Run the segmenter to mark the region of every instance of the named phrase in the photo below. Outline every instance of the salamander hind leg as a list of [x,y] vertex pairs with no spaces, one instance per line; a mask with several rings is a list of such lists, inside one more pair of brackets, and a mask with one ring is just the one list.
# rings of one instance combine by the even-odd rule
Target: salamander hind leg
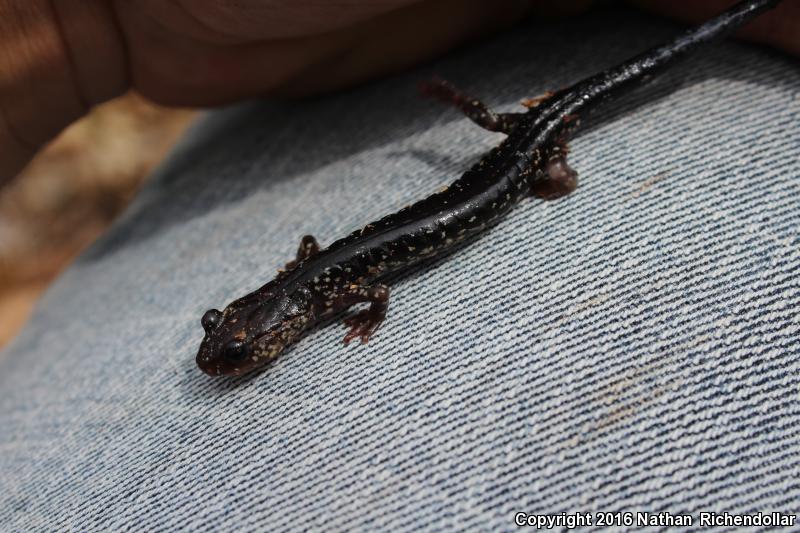
[[362,343],[367,343],[369,339],[375,332],[383,321],[387,310],[390,291],[388,287],[381,284],[355,289],[348,297],[355,303],[367,301],[371,303],[369,307],[345,319],[344,324],[351,329],[344,337],[345,344],[356,338],[360,338]]
[[310,235],[306,235],[302,238],[298,248],[295,259],[286,263],[285,270],[289,270],[293,268],[302,261],[318,253],[320,249],[320,247],[316,239]]
[[443,102],[454,106],[464,113],[468,118],[478,125],[487,130],[509,134],[513,129],[522,113],[496,113],[480,100],[468,95],[461,91],[445,80],[435,79],[420,84],[420,89],[422,93]]
[[566,158],[568,150],[565,144],[558,147],[552,152],[544,166],[544,179],[533,186],[531,192],[533,195],[546,200],[554,200],[560,198],[569,194],[577,188],[578,182],[578,173],[568,165]]
[[555,95],[555,92],[547,91],[541,95],[536,97],[526,98],[521,101],[522,105],[530,109],[538,106],[542,103],[550,98]]

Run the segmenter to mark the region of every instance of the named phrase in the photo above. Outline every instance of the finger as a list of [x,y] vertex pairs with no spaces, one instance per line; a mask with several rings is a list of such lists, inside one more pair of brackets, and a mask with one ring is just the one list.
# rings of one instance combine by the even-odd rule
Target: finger
[[18,142],[31,148],[37,147],[49,140],[67,123],[82,115],[86,107],[77,89],[67,53],[60,35],[53,10],[48,3],[29,2],[25,3],[2,2],[0,21],[0,33],[3,44],[0,48],[0,115],[6,124],[8,131],[17,138]]
[[211,40],[201,39],[174,32],[159,21],[154,20],[128,2],[118,5],[120,24],[128,49],[129,80],[132,86],[145,96],[161,104],[183,106],[198,106],[217,105],[263,94],[314,65],[339,52],[349,44],[350,36],[345,33],[337,32],[300,39],[287,39],[251,42],[234,45],[221,45]]
[[387,0],[373,1],[353,0],[316,0],[312,2],[299,2],[295,0],[240,0],[233,2],[226,0],[198,0],[165,2],[161,0],[129,0],[120,6],[127,11],[132,8],[143,12],[172,31],[188,38],[220,44],[240,44],[249,42],[314,36],[346,28],[352,25],[424,0]]
[[275,39],[230,45],[218,45],[215,33],[210,41],[174,32],[129,2],[119,4],[121,25],[127,41],[132,84],[142,93],[162,104],[179,105],[203,105],[218,104],[250,96],[278,93],[296,95],[330,90],[403,68],[442,52],[462,40],[520,18],[529,8],[529,2],[502,0],[498,2],[464,2],[460,0],[435,0],[415,3],[342,30],[299,38]]
[[[462,0],[434,0],[411,5],[355,26],[347,30],[351,40],[331,60],[317,63],[313,67],[287,79],[285,83],[275,87],[272,92],[276,94],[295,96],[339,88],[368,80],[378,76],[402,70],[440,55],[458,44],[486,35],[513,24],[534,10],[541,2],[534,1],[502,0],[491,2],[466,2]],[[582,4],[585,2],[563,2],[562,4]]]

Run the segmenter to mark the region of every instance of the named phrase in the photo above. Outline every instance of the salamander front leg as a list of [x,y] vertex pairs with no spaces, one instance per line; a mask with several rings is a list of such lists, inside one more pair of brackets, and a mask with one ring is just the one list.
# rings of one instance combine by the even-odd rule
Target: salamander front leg
[[360,337],[362,343],[367,343],[369,339],[375,332],[383,321],[387,310],[390,291],[386,285],[379,284],[371,286],[359,288],[344,297],[347,303],[371,302],[369,307],[344,320],[344,324],[351,329],[344,337],[344,343],[347,344],[355,338]]
[[460,110],[471,120],[478,125],[490,131],[500,132],[508,134],[512,131],[522,113],[497,113],[493,111],[483,102],[464,93],[446,81],[439,79],[435,79],[429,82],[420,83],[420,89],[423,94],[437,99],[443,102],[454,106]]
[[286,263],[285,270],[289,270],[293,268],[302,261],[318,253],[320,249],[320,247],[316,239],[310,235],[305,235],[301,240],[295,259]]

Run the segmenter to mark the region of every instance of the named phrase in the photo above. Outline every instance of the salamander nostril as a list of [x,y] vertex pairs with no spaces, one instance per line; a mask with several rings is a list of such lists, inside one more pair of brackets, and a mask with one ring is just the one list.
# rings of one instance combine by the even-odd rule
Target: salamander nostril
[[242,360],[246,357],[247,353],[247,345],[240,341],[235,340],[230,342],[225,346],[224,351],[224,357],[229,361],[233,362],[237,362]]
[[219,324],[221,320],[222,314],[221,312],[215,309],[210,309],[204,313],[201,319],[201,324],[204,330],[208,333]]

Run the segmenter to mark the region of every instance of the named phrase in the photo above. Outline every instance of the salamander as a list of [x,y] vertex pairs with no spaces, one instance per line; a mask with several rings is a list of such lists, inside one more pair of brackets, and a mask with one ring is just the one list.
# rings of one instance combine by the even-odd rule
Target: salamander
[[568,141],[580,123],[580,118],[598,104],[643,82],[689,52],[729,32],[776,5],[782,0],[746,0],[673,40],[561,90],[526,102],[526,112],[496,113],[484,103],[439,80],[423,85],[426,94],[455,106],[477,125],[507,137],[448,187],[420,201],[373,222],[322,249],[313,236],[303,236],[295,257],[273,280],[219,310],[209,309],[200,321],[205,333],[195,362],[208,375],[238,375],[265,366],[312,327],[357,304],[368,303],[368,307],[345,318],[345,344],[357,338],[366,343],[385,319],[390,293],[387,279],[414,267],[422,261],[445,253],[495,223],[522,199],[533,196],[548,199],[560,198],[576,188],[578,174],[567,164]]

